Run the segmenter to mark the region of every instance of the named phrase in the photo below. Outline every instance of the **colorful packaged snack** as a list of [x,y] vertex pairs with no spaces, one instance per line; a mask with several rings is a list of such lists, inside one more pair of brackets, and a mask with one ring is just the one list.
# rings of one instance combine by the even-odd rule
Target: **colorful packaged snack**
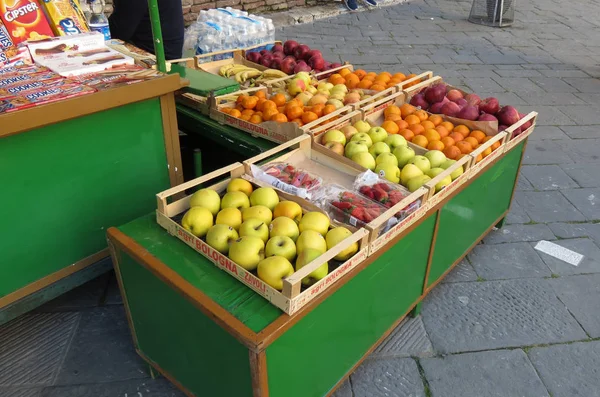
[[5,68],[9,66],[31,64],[32,60],[29,51],[26,47],[16,47],[15,46],[2,49],[0,49],[0,66]]
[[55,79],[58,77],[57,74],[51,71],[44,71],[36,73],[29,73],[31,74],[16,72],[18,73],[4,75],[0,76],[0,89],[2,88],[9,87],[13,85],[31,82]]
[[37,0],[0,0],[0,18],[12,40],[15,45],[28,40],[34,41],[52,37],[54,36],[49,24]]
[[67,99],[93,93],[95,89],[76,83],[74,84],[68,84],[61,86],[51,87],[47,87],[40,90],[36,90],[30,91],[21,96],[17,96],[10,98],[0,100],[0,113],[17,111]]
[[73,80],[65,79],[59,76],[55,79],[42,81],[42,80],[15,84],[7,87],[0,88],[0,100],[18,96],[23,96],[33,91],[38,91],[44,89],[66,86],[78,83]]
[[2,49],[6,49],[14,46],[14,44],[4,25],[0,19],[0,50]]
[[50,21],[49,21],[54,32],[58,36],[62,36],[80,34],[80,33],[89,32],[89,27],[78,3],[76,0],[42,0],[41,4],[43,6]]
[[36,65],[16,65],[0,69],[0,80],[6,76],[17,74],[25,74],[36,73],[50,70],[42,66]]

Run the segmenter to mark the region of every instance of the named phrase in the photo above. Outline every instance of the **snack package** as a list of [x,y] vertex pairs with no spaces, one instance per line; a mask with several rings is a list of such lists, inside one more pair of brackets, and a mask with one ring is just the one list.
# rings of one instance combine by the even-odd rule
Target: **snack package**
[[26,47],[17,47],[13,46],[5,49],[0,49],[0,68],[3,67],[31,64],[32,60],[28,50]]
[[89,27],[77,0],[42,0],[42,5],[45,10],[54,33],[58,36],[76,35],[82,33],[89,32]]
[[253,164],[251,166],[252,173],[254,177],[279,189],[302,198],[310,199],[312,192],[319,188],[322,184],[322,179],[292,165],[281,162],[267,164],[261,168]]
[[55,79],[61,76],[57,76],[54,72],[50,71],[39,71],[41,72],[29,73],[25,73],[19,72],[0,75],[0,89],[6,88],[14,85],[27,83],[48,80]]
[[0,89],[0,100],[11,98],[17,96],[25,96],[34,91],[76,84],[77,82],[73,80],[65,79],[60,76],[56,75],[56,77],[48,80],[39,80],[15,84],[1,88]]
[[49,71],[49,69],[39,65],[13,65],[15,66],[5,67],[0,69],[0,79],[2,79],[6,76],[10,76],[14,75],[36,73],[44,71]]
[[[384,213],[387,208],[355,191],[338,185],[330,185],[318,190],[315,194],[315,201],[318,206],[323,209],[330,215],[331,219],[357,227],[363,227]],[[382,233],[388,230],[398,222],[397,218],[391,217],[386,223],[380,232]]]
[[[379,203],[389,209],[410,195],[411,193],[403,187],[383,179],[377,174],[369,170],[355,177],[354,188],[367,197]],[[399,221],[404,219],[419,208],[421,204],[421,200],[416,200],[409,204],[404,208],[395,214]]]
[[2,49],[6,49],[14,46],[14,44],[4,25],[0,19],[0,50]]
[[68,84],[60,86],[31,91],[21,96],[17,96],[10,98],[0,100],[0,113],[17,111],[67,99],[93,93],[95,89],[77,83],[75,84]]
[[54,36],[49,24],[37,0],[0,0],[0,17],[8,33],[12,39],[14,45],[29,40],[34,41],[49,38]]

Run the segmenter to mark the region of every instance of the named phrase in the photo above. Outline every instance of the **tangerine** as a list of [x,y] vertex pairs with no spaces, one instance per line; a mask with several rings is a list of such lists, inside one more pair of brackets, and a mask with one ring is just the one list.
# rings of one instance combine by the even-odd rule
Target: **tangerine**
[[338,71],[338,72],[341,76],[345,78],[348,75],[352,73],[350,69],[348,68],[344,68]]
[[400,115],[398,114],[391,114],[385,117],[385,121],[395,121],[393,122],[403,121]]
[[440,141],[441,137],[439,133],[435,130],[434,129],[431,129],[424,131],[423,136],[425,136],[428,140],[429,142],[436,141]]
[[482,141],[486,138],[486,134],[482,131],[478,130],[473,130],[469,135],[469,137],[471,137],[475,138],[478,142],[478,143],[482,143]]
[[457,143],[463,140],[464,138],[461,133],[453,132],[448,135],[451,138]]
[[283,106],[284,106],[286,102],[286,98],[284,94],[280,93],[271,96],[270,100],[274,102],[275,102],[278,107]]
[[430,121],[429,120],[425,120],[420,123],[426,130],[431,129],[435,129],[435,125]]
[[304,125],[300,118],[295,118],[297,119],[292,119],[291,122],[293,122],[297,124],[298,124],[298,126],[302,127]]
[[456,143],[456,146],[459,150],[460,148],[461,153],[466,154],[470,153],[473,149],[471,144],[468,142],[464,141],[460,141]]
[[449,131],[444,127],[440,125],[439,125],[434,128],[439,133],[441,137],[445,137],[449,135]]
[[404,129],[399,132],[399,135],[403,136],[407,141],[412,141],[412,140],[415,136],[414,132],[408,129]]
[[457,156],[455,160],[457,160],[457,161],[466,156],[467,156],[467,154],[461,153],[461,154]]
[[394,114],[395,115],[401,115],[401,111],[399,107],[396,105],[391,105],[384,110],[384,116],[387,117],[390,115]]
[[450,137],[443,137],[441,140],[445,147],[453,146],[455,143],[454,139],[453,139]]
[[464,141],[470,143],[473,148],[474,149],[475,149],[479,146],[479,142],[473,137],[470,136],[466,138],[465,137]]
[[386,89],[385,85],[379,84],[376,80],[373,85],[371,85],[370,89],[374,91],[378,91],[378,92],[382,91]]
[[480,162],[483,158],[482,154],[479,154],[476,159],[475,161],[476,163]]
[[252,109],[244,109],[241,113],[242,115],[246,115],[251,116],[255,113],[254,112]]
[[469,135],[470,131],[468,127],[464,125],[458,125],[451,131],[460,133],[464,136],[462,137],[466,137]]
[[316,114],[319,118],[323,116],[323,111],[325,107],[325,104],[317,104],[312,107],[312,112]]
[[386,76],[390,78],[392,77],[391,73],[386,71],[382,72],[378,75],[381,76]]
[[302,118],[301,118],[303,123],[306,124],[310,123],[318,119],[318,115],[311,111],[310,111],[302,113]]
[[418,116],[422,122],[428,119],[428,113],[423,110],[417,110],[414,114]]
[[243,103],[244,99],[248,97],[249,96],[242,94],[244,95],[239,95],[236,100],[236,104],[240,104],[241,105]]
[[360,78],[355,74],[351,73],[345,77],[346,81],[346,84],[348,88],[353,89],[357,87],[360,82]]
[[432,122],[436,127],[440,125],[443,121],[442,117],[439,115],[430,115],[428,119],[428,120]]
[[282,113],[279,113],[277,114],[271,118],[271,121],[280,122],[278,123],[288,122],[287,116],[286,115]]
[[258,102],[259,98],[257,97],[246,97],[242,102],[242,106],[246,109],[254,109],[256,106]]
[[303,113],[303,109],[298,106],[291,106],[293,107],[289,107],[286,111],[286,115],[288,119],[293,121],[301,117]]
[[343,76],[339,75],[341,74],[336,73],[331,76],[330,75],[329,82],[335,85],[341,84],[345,84],[346,82],[346,81]]
[[458,156],[462,154],[461,150],[457,147],[452,145],[451,146],[447,146],[443,151],[447,158],[455,160]]
[[373,80],[377,77],[377,73],[373,72],[369,72],[369,74],[368,72],[364,78],[369,78],[367,79]]
[[427,147],[429,143],[427,139],[427,138],[422,135],[418,135],[414,137],[411,142],[415,144],[424,148],[426,148]]
[[427,145],[427,149],[430,150],[436,150],[443,151],[445,147],[443,143],[442,142],[438,140],[433,140],[435,141],[429,141],[431,142]]
[[266,109],[263,113],[263,118],[265,121],[269,121],[276,115],[280,113],[276,110],[278,109]]
[[450,132],[453,131],[454,127],[454,126],[451,122],[445,121],[443,121],[443,122],[439,124],[445,128]]
[[484,158],[491,154],[492,152],[492,148],[491,146],[487,148],[481,153]]
[[256,108],[257,110],[261,111],[263,110],[263,106],[266,101],[267,100],[263,98],[259,98],[257,103]]
[[266,92],[264,91],[257,91],[254,95],[254,96],[259,98],[262,99],[266,99]]
[[262,109],[258,109],[262,111],[270,109],[275,110],[277,110],[277,105],[274,101],[268,100],[266,100],[262,105]]
[[385,74],[384,74],[385,72],[381,74],[377,76],[374,80],[375,81],[380,81],[384,84],[385,84],[391,80],[391,78],[389,75]]
[[361,81],[357,86],[357,88],[365,89],[369,89],[373,84],[374,83],[370,80],[365,78],[366,79],[361,80]]
[[498,141],[496,142],[493,144],[492,144],[491,148],[492,146],[492,151],[498,149],[496,148],[500,147],[501,143],[502,142]]
[[407,129],[409,126],[409,124],[405,121],[401,119],[395,121],[398,126],[400,130]]
[[380,126],[389,134],[397,134],[399,131],[400,130],[397,124],[393,121],[386,121]]
[[425,129],[419,124],[413,124],[408,127],[408,129],[412,131],[417,135],[423,134],[425,131]]
[[406,103],[400,106],[400,108],[402,117],[405,118],[408,116],[413,114],[416,110],[416,109],[414,106],[407,103]]
[[258,124],[262,122],[263,120],[261,116],[256,114],[253,114],[249,120],[251,123]]
[[404,81],[406,79],[406,75],[400,72],[396,73],[391,77],[394,79],[399,79],[400,81]]
[[415,115],[412,114],[405,117],[404,116],[404,121],[408,123],[408,125],[420,124],[421,121],[419,117]]
[[[237,109],[230,109],[229,114],[230,115],[233,117],[238,118],[241,116],[241,112]],[[225,110],[224,108],[223,110]]]
[[329,105],[325,105],[325,107],[323,109],[323,115],[327,115],[331,113],[336,111],[336,107],[334,105],[328,104]]
[[361,69],[358,69],[354,71],[354,74],[358,76],[361,80],[366,76],[367,72],[365,70]]
[[251,117],[251,115],[247,114],[242,114],[239,118],[245,121],[249,121]]

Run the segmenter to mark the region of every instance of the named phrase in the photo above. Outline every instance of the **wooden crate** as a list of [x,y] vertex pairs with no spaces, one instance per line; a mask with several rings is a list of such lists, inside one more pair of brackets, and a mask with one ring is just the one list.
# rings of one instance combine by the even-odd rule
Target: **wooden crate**
[[[269,68],[248,61],[244,58],[242,49],[230,49],[194,56],[196,68],[212,74],[219,75],[219,69],[224,66],[232,64],[236,64],[243,65],[263,71]],[[206,61],[212,57],[223,55],[224,54],[232,54],[232,57],[225,59],[213,61]]]
[[[470,171],[469,178],[477,177],[478,173],[489,164],[497,159],[505,153],[505,145],[507,137],[507,132],[500,132],[491,139],[489,141],[482,144],[468,155],[471,159],[472,166]],[[476,159],[481,154],[497,142],[501,145],[487,156],[478,161]]]
[[[368,253],[368,231],[364,229],[355,230],[352,235],[307,265],[284,280],[283,291],[278,291],[264,282],[253,273],[245,269],[211,247],[203,240],[195,236],[186,230],[172,218],[182,214],[189,209],[190,195],[169,203],[169,199],[182,194],[187,190],[227,175],[230,177],[209,187],[220,194],[224,192],[231,178],[244,177],[256,186],[261,186],[251,177],[244,174],[244,165],[236,163],[215,171],[204,176],[157,194],[158,207],[156,213],[158,224],[223,270],[231,275],[279,308],[287,314],[293,314],[311,301],[364,260]],[[337,255],[354,243],[359,243],[359,250],[356,254],[333,270],[323,279],[302,291],[301,286],[301,280],[324,263],[330,261]],[[324,212],[309,202],[284,192],[278,191],[280,199],[298,202],[304,212],[313,211]]]
[[[518,122],[511,126],[506,129],[507,134],[507,138],[505,146],[505,151],[509,151],[528,137],[533,131],[537,122],[538,112],[530,112]],[[518,128],[529,121],[532,121],[532,125],[525,131],[522,132],[518,135],[513,137],[513,132]]]
[[209,98],[204,96],[197,95],[189,93],[182,93],[175,96],[176,102],[184,105],[199,112],[201,114],[208,116],[210,115],[210,110],[211,102]]

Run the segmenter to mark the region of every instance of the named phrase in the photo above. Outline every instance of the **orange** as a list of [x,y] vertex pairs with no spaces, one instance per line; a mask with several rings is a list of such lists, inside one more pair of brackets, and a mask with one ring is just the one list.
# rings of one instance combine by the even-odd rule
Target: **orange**
[[263,109],[261,110],[265,110],[270,109],[275,110],[277,109],[277,105],[274,101],[268,100],[263,103]]
[[444,150],[445,146],[444,145],[441,141],[437,140],[433,140],[435,141],[430,141],[430,142],[427,147],[428,150],[437,150],[441,151]]
[[244,109],[241,113],[242,115],[246,115],[251,116],[255,113],[254,112],[252,109]]
[[466,138],[465,137],[464,142],[470,143],[473,149],[477,148],[479,146],[479,142],[474,137],[470,137],[470,136]]
[[390,115],[401,115],[401,111],[399,107],[395,105],[391,105],[384,110],[384,116],[387,117]]
[[245,121],[249,121],[251,117],[251,115],[247,114],[242,114],[239,118]]
[[491,154],[492,152],[492,147],[489,147],[487,148],[481,153],[484,158]]
[[421,121],[419,117],[415,115],[412,114],[407,116],[404,119],[404,121],[408,123],[409,125],[420,124]]
[[461,133],[453,132],[449,134],[450,139],[451,138],[457,143],[463,140],[464,138]]
[[379,84],[377,83],[379,82],[374,82],[373,86],[372,84],[370,88],[370,89],[376,91],[382,91],[386,89],[385,85]]
[[252,116],[251,117],[249,120],[251,123],[258,124],[262,122],[263,120],[261,116],[256,114]]
[[453,131],[454,127],[454,126],[451,122],[445,121],[443,121],[443,122],[439,124],[445,128],[450,132]]
[[490,140],[490,138],[491,140],[493,136],[485,136],[482,141],[484,143]]
[[254,112],[253,116],[256,115],[260,116],[262,119],[263,115],[263,112],[257,111],[259,112]]
[[417,135],[423,134],[425,131],[425,129],[419,124],[413,124],[408,127],[408,129],[412,131]]
[[294,99],[286,103],[285,107],[285,111],[286,111],[292,107],[301,107],[302,110],[303,106],[301,102],[300,101],[296,101],[296,99]]
[[412,141],[415,136],[414,132],[408,129],[404,129],[399,132],[399,135],[403,136],[407,141]]
[[281,113],[285,113],[285,106],[281,106],[277,107],[278,112]]
[[500,147],[501,143],[502,142],[498,141],[493,144],[492,145],[492,151],[498,149],[496,148]]
[[441,138],[440,134],[435,130],[434,129],[431,129],[424,131],[423,136],[425,136],[428,140],[430,142],[435,141],[439,141]]
[[443,120],[441,116],[437,115],[430,115],[428,119],[428,120],[432,122],[436,127],[441,124]]
[[435,129],[435,125],[430,121],[429,120],[425,120],[420,123],[426,130],[431,129]]
[[302,121],[300,120],[302,119],[297,118],[290,121],[298,124],[298,126],[302,127],[304,125]]
[[403,121],[400,115],[398,114],[391,114],[385,117],[385,121],[393,121],[397,122],[399,121]]
[[475,161],[476,163],[480,162],[483,158],[482,154],[479,154],[476,159]]
[[350,69],[346,68],[344,68],[338,71],[338,72],[342,77],[346,77],[348,75],[352,73]]
[[380,81],[384,84],[390,81],[391,79],[392,78],[387,75],[382,73],[383,74],[378,75],[374,80],[375,82]]
[[367,79],[363,79],[357,86],[357,88],[365,89],[369,89],[373,84],[373,83],[371,80]]
[[450,159],[457,159],[458,156],[462,154],[460,149],[458,147],[454,146],[447,146],[443,151],[443,152],[449,160]]
[[317,104],[312,107],[312,112],[316,114],[318,117],[322,117],[323,116],[323,112],[325,105],[323,104]]
[[468,155],[467,154],[461,153],[461,154],[457,156],[455,160],[459,160],[464,157]]
[[458,125],[451,131],[460,133],[464,136],[462,137],[466,137],[469,135],[470,131],[468,127],[464,125]]
[[246,95],[239,95],[236,100],[236,104],[242,104],[243,101],[247,98],[249,97]]
[[373,72],[369,72],[369,74],[368,72],[364,78],[369,78],[367,79],[373,80],[377,77],[377,73]]
[[345,84],[346,82],[346,81],[343,76],[342,76],[339,74],[334,74],[329,78],[329,82],[335,85],[341,84]]
[[313,112],[309,111],[308,112],[304,112],[302,115],[302,122],[305,124],[307,124],[318,119],[318,115]]
[[397,124],[400,130],[406,129],[410,126],[409,125],[406,121],[402,120],[396,120],[396,124]]
[[325,105],[324,109],[323,110],[323,115],[327,115],[331,113],[336,111],[336,107],[334,105],[328,104],[330,105]]
[[294,119],[297,119],[301,117],[303,113],[303,109],[298,106],[291,106],[293,107],[289,107],[286,111],[286,115],[288,119],[294,121]]
[[[233,117],[239,118],[241,116],[241,112],[239,110],[235,109],[230,109],[230,110],[229,114]],[[224,108],[223,110],[225,110]]]
[[445,137],[449,135],[449,131],[444,127],[440,125],[439,125],[434,128],[439,133],[441,137]]
[[240,110],[238,111],[243,112],[245,110],[247,110],[240,104],[236,104],[235,109]]
[[401,79],[393,78],[389,81],[388,81],[387,85],[391,86],[396,85],[401,83],[402,81]]
[[365,77],[367,73],[366,71],[362,69],[359,69],[354,71],[354,74],[358,76],[361,80]]
[[259,98],[257,97],[246,97],[242,102],[242,106],[246,109],[254,109],[256,106],[258,102]]
[[380,126],[384,129],[385,129],[388,134],[396,134],[399,132],[399,128],[397,124],[393,121],[386,121]]
[[413,143],[424,148],[425,148],[429,145],[428,139],[421,135],[418,135],[413,138],[412,143]]
[[273,116],[274,116],[280,113],[275,109],[266,109],[263,113],[263,119],[266,121],[272,120]]
[[272,117],[271,121],[275,121],[280,123],[287,122],[288,120],[285,114],[281,113],[279,113]]
[[228,114],[230,114],[232,110],[238,110],[234,108],[230,108],[226,107],[219,110],[222,112]]
[[486,134],[482,131],[478,130],[473,130],[469,135],[469,136],[474,138],[480,143],[486,138]]
[[356,75],[352,73],[350,73],[345,77],[346,79],[346,84],[348,88],[353,89],[357,87],[360,82],[360,78]]
[[405,118],[408,116],[413,114],[416,110],[417,109],[413,106],[407,103],[406,103],[400,106],[400,108],[402,117]]
[[382,72],[378,75],[381,76],[386,76],[390,78],[392,77],[391,73],[386,71]]
[[258,91],[253,95],[261,99],[266,99],[266,92],[264,91]]
[[286,98],[283,94],[279,93],[272,96],[271,96],[270,100],[274,102],[275,102],[278,107],[283,106],[284,106],[286,102]]
[[460,149],[461,153],[466,154],[470,153],[473,149],[471,144],[469,142],[461,141],[456,143],[456,147]]
[[418,116],[422,122],[428,119],[428,113],[423,110],[417,110],[414,114]]
[[406,76],[402,73],[398,72],[400,73],[396,73],[391,77],[394,79],[399,79],[400,81],[404,81],[406,78]]
[[450,137],[443,137],[441,140],[445,147],[453,146],[455,143],[455,141]]
[[263,109],[264,104],[266,101],[267,100],[263,98],[259,98],[257,103],[256,108],[257,110],[262,111]]

